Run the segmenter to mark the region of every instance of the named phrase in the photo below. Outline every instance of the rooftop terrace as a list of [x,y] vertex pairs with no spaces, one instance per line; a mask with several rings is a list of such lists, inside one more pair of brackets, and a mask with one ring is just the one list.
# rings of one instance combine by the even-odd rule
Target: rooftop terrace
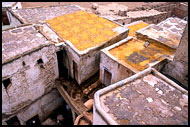
[[106,19],[100,17],[92,13],[88,13],[84,11],[79,11],[60,16],[58,16],[52,19],[46,21],[51,28],[63,39],[65,40],[69,40],[79,51],[82,51],[89,48],[98,46],[110,40],[114,37],[118,35],[117,28],[121,28],[121,26]]
[[79,11],[80,9],[80,8],[74,5],[64,5],[66,6],[62,5],[64,6],[56,6],[42,7],[28,8],[18,9],[12,10],[13,14],[17,16],[17,18],[21,20],[24,23],[31,23],[29,24],[39,23],[49,19],[53,18],[57,16],[60,16],[64,14],[70,13],[75,11]]
[[187,22],[181,19],[177,18],[175,18],[171,17],[163,21],[156,25],[153,25],[145,29],[141,30],[137,32],[139,35],[148,36],[149,39],[154,40],[163,44],[171,48],[176,49],[179,45],[184,31],[186,26]]
[[111,118],[119,124],[124,125],[158,125],[185,125],[188,121],[188,95],[170,84],[170,83],[152,74],[147,74],[140,77],[130,82],[125,83],[122,87],[117,88],[101,96],[100,95],[100,100],[102,108],[109,114]]
[[152,63],[158,62],[164,60],[166,56],[172,56],[174,55],[174,51],[165,46],[161,45],[158,43],[150,43],[148,47],[144,48],[145,41],[140,40],[132,38],[132,39],[129,40],[116,47],[109,50],[109,53],[117,59],[118,61],[126,66],[130,65],[132,67],[136,70],[141,71],[149,67],[151,64]]
[[138,21],[131,23],[127,25],[125,25],[129,28],[129,32],[128,36],[130,36],[135,37],[136,33],[136,31],[143,28],[148,26],[149,24],[146,23],[142,21]]
[[35,49],[37,49],[43,46],[44,45],[46,45],[46,41],[47,41],[45,37],[41,34],[31,25],[27,26],[24,26],[11,29],[3,31],[2,32],[2,63],[5,63],[11,60]]

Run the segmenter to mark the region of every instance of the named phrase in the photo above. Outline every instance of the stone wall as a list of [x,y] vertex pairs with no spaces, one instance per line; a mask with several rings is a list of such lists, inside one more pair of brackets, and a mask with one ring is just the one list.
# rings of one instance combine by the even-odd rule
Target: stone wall
[[50,45],[34,52],[32,52],[9,63],[3,65],[2,68],[2,80],[4,81],[9,78],[11,82],[9,86],[11,86],[6,88],[5,89],[3,81],[2,84],[2,114],[6,115],[10,115],[15,113],[17,112],[39,98],[43,95],[49,92],[54,86],[54,80],[59,77],[58,76],[58,70],[57,59],[54,45]]
[[[178,4],[171,2],[171,4],[166,5],[154,6],[148,7],[144,7],[146,12],[147,10],[145,9],[151,10],[149,9],[153,9],[163,13],[158,14],[156,15],[148,16],[137,18],[132,18],[128,17],[120,19],[116,19],[113,21],[116,21],[120,23],[121,24],[128,24],[135,21],[142,20],[147,23],[152,24],[152,23],[155,24],[159,23],[164,20],[168,18],[169,17],[170,17],[175,14],[174,9],[175,7],[176,9],[177,5]],[[134,9],[129,11],[138,11],[142,9],[140,7],[139,9]]]
[[168,63],[163,69],[163,73],[168,75],[177,80],[181,83],[187,88],[188,88],[188,25],[187,23],[187,27],[186,27],[184,32],[179,46],[177,50],[176,51],[175,56],[173,61]]
[[[59,93],[55,88],[48,93],[39,98],[38,100],[34,102],[30,105],[24,108],[17,113],[11,116],[12,117],[16,115],[21,125],[26,125],[26,121],[33,117],[33,116],[38,115],[41,122],[45,120],[48,116],[49,115],[57,108],[61,106],[64,104],[64,100],[63,99]],[[3,125],[6,125],[6,122],[4,122],[10,118],[6,118],[8,119],[3,119]]]

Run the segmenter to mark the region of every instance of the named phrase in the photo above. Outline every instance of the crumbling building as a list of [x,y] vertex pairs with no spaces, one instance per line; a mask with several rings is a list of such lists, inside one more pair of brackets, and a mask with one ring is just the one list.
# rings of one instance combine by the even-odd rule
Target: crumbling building
[[16,28],[13,28],[2,31],[2,114],[2,118],[3,124],[9,124],[12,122],[16,122],[19,124],[26,124],[31,118],[36,117],[41,121],[42,121],[55,109],[62,104],[63,100],[60,96],[55,88],[54,82],[57,77],[58,79],[58,65],[54,45],[49,42],[44,36],[37,31],[33,25],[28,25],[26,26],[20,26]]
[[154,69],[153,68],[149,68],[144,70],[139,73],[104,88],[96,92],[94,96],[94,101],[95,99],[93,110],[93,124],[96,125],[188,125],[188,91],[184,89],[177,84],[166,77]]
[[64,64],[68,72],[68,74],[80,84],[95,74],[99,69],[99,54],[100,50],[115,43],[116,42],[128,36],[128,28],[122,26],[108,20],[100,17],[92,13],[88,13],[84,11],[78,11],[73,13],[72,13],[61,16],[56,17],[52,19],[46,21],[48,25],[65,43],[63,43],[64,48],[62,49],[66,50],[63,55]]
[[[165,63],[169,60],[173,60],[175,53],[177,47],[178,47],[186,25],[186,21],[181,20],[178,18],[169,18],[156,25],[152,24],[147,26],[142,24],[147,24],[142,22],[135,22],[126,26],[130,27],[129,28],[129,37],[131,34],[132,38],[130,37],[102,50],[101,54],[100,71],[100,81],[106,85],[114,83],[141,71],[151,66],[155,68],[160,71]],[[179,28],[175,28],[178,26]]]
[[13,9],[18,9],[22,8],[21,2],[2,2],[2,29],[8,28],[19,24],[19,22],[14,19],[11,15],[10,11],[8,10]]

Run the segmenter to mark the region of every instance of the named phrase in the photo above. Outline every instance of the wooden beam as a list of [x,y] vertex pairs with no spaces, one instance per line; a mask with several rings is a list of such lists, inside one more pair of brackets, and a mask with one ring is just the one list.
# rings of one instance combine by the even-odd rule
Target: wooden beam
[[72,111],[77,113],[77,115],[79,115],[88,110],[87,109],[85,106],[81,106],[79,103],[75,103],[72,98],[68,95],[67,91],[65,90],[61,84],[63,83],[58,80],[57,81],[56,79],[55,84],[59,92],[66,102],[70,107],[72,110]]

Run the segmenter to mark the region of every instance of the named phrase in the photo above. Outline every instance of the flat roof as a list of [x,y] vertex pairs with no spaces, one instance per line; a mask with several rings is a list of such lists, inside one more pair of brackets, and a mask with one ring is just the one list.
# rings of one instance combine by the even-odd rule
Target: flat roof
[[64,15],[55,17],[55,18],[48,20],[46,20],[46,21],[52,30],[58,34],[61,38],[65,40],[69,40],[79,51],[83,51],[89,48],[98,46],[110,40],[114,37],[118,35],[118,32],[114,30],[118,28],[118,27],[121,28],[121,26],[106,19],[100,17],[92,13],[90,13],[86,12],[82,10],[80,11],[79,11]]
[[145,41],[136,39],[134,38],[129,39],[131,40],[126,41],[118,46],[111,49],[108,52],[114,57],[121,63],[126,66],[130,65],[130,66],[136,70],[141,71],[147,68],[152,64],[150,63],[156,63],[156,62],[164,60],[166,57],[170,56],[174,56],[175,51],[171,49],[158,43],[150,43],[148,47],[144,48]]
[[17,57],[22,56],[24,53],[32,51],[33,49],[37,49],[46,44],[47,39],[41,34],[31,25],[27,26],[24,26],[10,29],[3,31],[2,32],[2,62],[3,64],[16,58]]
[[137,21],[126,25],[129,29],[129,33],[128,36],[130,36],[135,37],[136,35],[136,31],[143,28],[148,26],[149,24],[146,23],[140,20],[141,21]]
[[2,2],[2,7],[11,7],[18,2]]
[[33,24],[36,23],[40,23],[44,21],[55,17],[58,16],[80,10],[80,8],[74,5],[57,5],[55,6],[43,7],[27,8],[17,9],[13,9],[11,12],[20,20],[25,23]]
[[130,82],[126,83],[120,87],[115,89],[100,96],[100,102],[101,106],[105,112],[109,114],[109,116],[119,124],[124,125],[186,125],[188,121],[188,93],[185,93],[179,89],[175,87],[165,80],[150,73],[143,76],[137,78]]
[[165,45],[171,47],[169,48],[177,49],[179,45],[184,31],[186,27],[187,21],[185,21],[181,19],[175,17],[171,17],[163,21],[156,25],[152,25],[152,26],[137,32],[140,34],[138,35],[142,34],[140,35],[148,36],[149,39],[152,39],[157,41]]

